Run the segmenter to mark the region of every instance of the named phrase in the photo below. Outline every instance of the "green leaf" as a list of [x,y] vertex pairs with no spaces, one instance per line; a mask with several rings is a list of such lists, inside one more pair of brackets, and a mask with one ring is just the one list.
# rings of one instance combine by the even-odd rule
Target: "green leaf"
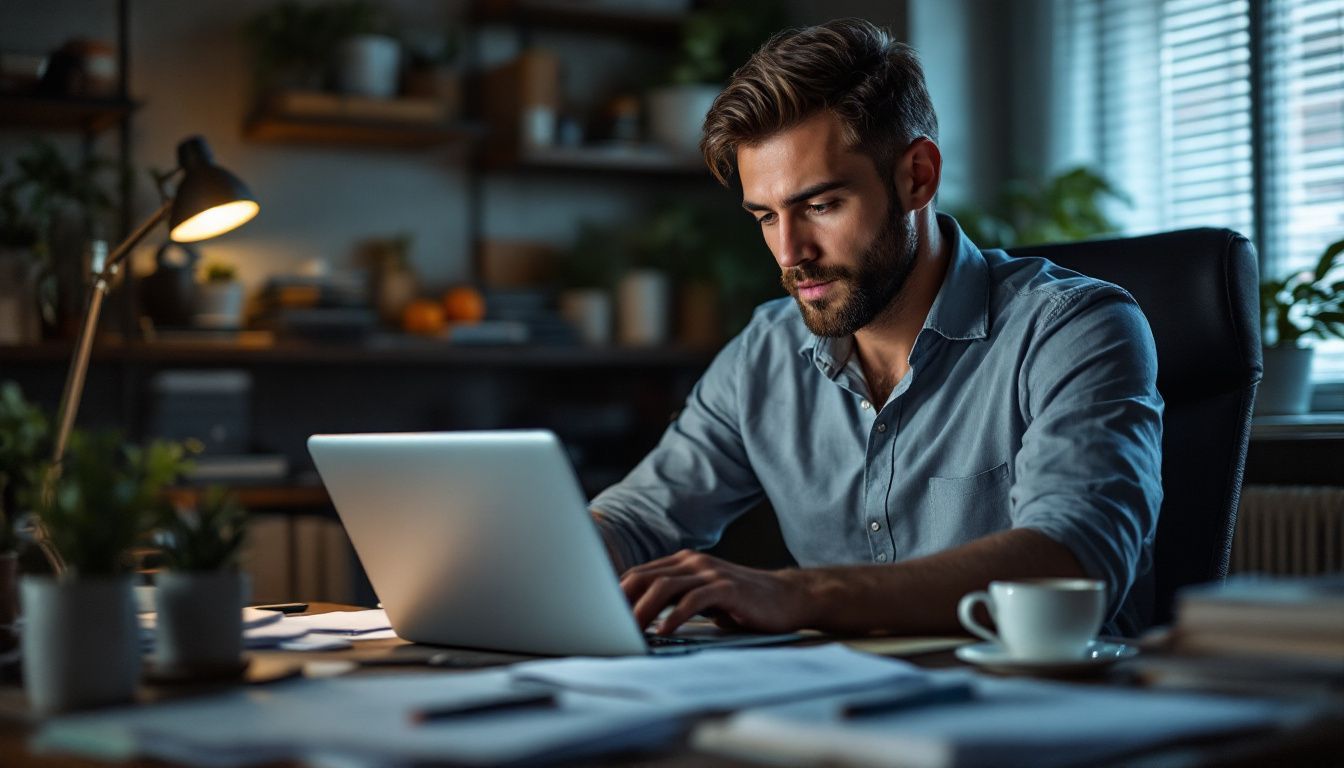
[[1337,261],[1342,253],[1344,253],[1344,238],[1329,245],[1322,254],[1316,266],[1314,274],[1316,282],[1323,281],[1328,274],[1337,266]]

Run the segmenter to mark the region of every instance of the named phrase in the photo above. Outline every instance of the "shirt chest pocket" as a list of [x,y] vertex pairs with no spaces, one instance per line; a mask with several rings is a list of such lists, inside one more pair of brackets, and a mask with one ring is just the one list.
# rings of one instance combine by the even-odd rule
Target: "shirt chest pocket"
[[1010,480],[1008,463],[1004,462],[986,471],[968,476],[928,478],[926,527],[920,549],[931,552],[961,545],[973,540],[1011,527],[1009,498]]

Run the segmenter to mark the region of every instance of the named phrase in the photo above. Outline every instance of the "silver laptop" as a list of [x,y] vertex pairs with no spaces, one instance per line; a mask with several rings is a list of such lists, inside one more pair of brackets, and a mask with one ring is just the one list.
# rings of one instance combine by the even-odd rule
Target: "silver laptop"
[[797,635],[727,634],[702,621],[667,639],[652,639],[637,626],[561,442],[548,430],[429,433],[314,435],[307,441],[310,453],[374,589],[399,637],[415,642],[537,654],[610,656],[655,653],[683,653],[698,648],[771,644],[796,639]]

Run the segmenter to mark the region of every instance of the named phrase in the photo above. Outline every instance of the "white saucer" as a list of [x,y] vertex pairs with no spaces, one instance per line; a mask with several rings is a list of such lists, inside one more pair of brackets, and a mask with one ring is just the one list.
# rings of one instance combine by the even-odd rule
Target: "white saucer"
[[1011,657],[1001,645],[987,642],[956,648],[955,655],[959,659],[991,671],[1010,674],[1030,674],[1063,675],[1094,671],[1103,668],[1121,660],[1132,658],[1140,652],[1137,647],[1123,643],[1102,641],[1092,641],[1083,657],[1060,659],[1028,660]]

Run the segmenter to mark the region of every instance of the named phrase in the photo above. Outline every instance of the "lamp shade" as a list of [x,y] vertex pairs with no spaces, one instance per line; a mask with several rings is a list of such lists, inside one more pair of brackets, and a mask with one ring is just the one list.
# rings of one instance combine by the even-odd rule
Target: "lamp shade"
[[259,206],[249,190],[236,176],[214,164],[210,151],[202,138],[193,137],[182,141],[178,148],[179,166],[184,174],[175,194],[169,218],[170,238],[178,242],[193,242],[220,235],[237,227],[254,217],[259,210]]

